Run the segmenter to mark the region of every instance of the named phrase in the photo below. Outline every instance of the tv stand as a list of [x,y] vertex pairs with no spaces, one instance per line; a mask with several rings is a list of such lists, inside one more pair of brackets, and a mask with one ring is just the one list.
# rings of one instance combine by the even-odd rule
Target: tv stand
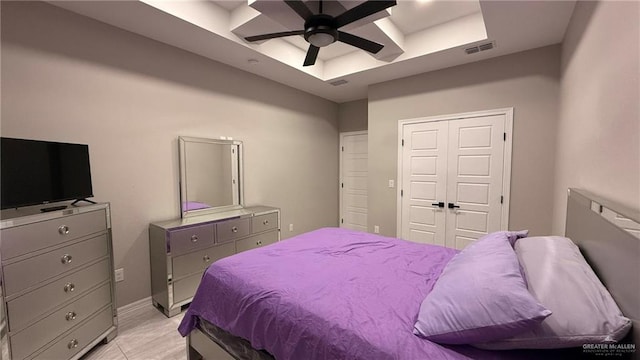
[[96,204],[96,202],[89,200],[85,198],[81,198],[83,199],[77,199],[70,204],[73,205],[74,205],[78,203],[79,202],[84,201],[92,204]]
[[65,209],[68,207],[65,205],[61,205],[59,206],[54,206],[46,208],[41,208],[40,211],[43,212],[50,212]]

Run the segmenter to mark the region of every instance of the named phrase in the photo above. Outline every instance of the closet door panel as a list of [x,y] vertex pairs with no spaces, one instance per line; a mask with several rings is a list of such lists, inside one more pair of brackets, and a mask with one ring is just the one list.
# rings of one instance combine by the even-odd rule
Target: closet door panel
[[501,220],[501,200],[503,184],[504,158],[504,137],[505,115],[493,115],[484,117],[455,120],[449,121],[448,140],[447,195],[447,205],[452,204],[452,208],[447,207],[446,227],[447,239],[447,246],[461,249],[474,240],[488,233],[500,230]]
[[410,124],[403,126],[403,133],[404,143],[402,157],[403,164],[402,187],[404,194],[402,201],[402,238],[411,241],[440,245],[445,245],[445,210],[437,204],[445,201],[446,196],[447,168],[447,121]]

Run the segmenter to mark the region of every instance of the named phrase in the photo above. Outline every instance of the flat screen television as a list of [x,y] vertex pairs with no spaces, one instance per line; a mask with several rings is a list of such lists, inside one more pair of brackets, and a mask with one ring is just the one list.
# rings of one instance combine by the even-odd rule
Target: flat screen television
[[10,138],[0,137],[0,201],[2,209],[72,200],[83,200],[93,196],[90,167],[88,145]]

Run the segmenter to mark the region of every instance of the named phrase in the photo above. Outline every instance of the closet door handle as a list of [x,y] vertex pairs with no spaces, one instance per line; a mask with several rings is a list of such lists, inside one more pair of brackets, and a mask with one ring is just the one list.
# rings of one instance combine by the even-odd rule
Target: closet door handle
[[460,206],[456,205],[453,203],[448,203],[448,208],[451,209],[460,208]]
[[437,203],[432,203],[432,206],[436,206],[440,208],[444,208],[445,207],[445,203],[443,202],[439,202]]

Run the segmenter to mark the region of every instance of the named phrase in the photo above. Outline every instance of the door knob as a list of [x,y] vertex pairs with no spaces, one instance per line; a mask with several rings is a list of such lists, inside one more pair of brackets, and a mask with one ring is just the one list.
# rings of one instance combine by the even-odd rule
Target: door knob
[[456,205],[453,203],[448,203],[448,207],[449,209],[460,208],[460,206]]
[[438,206],[440,208],[444,208],[445,204],[444,202],[439,202],[435,203],[432,203],[433,206]]

